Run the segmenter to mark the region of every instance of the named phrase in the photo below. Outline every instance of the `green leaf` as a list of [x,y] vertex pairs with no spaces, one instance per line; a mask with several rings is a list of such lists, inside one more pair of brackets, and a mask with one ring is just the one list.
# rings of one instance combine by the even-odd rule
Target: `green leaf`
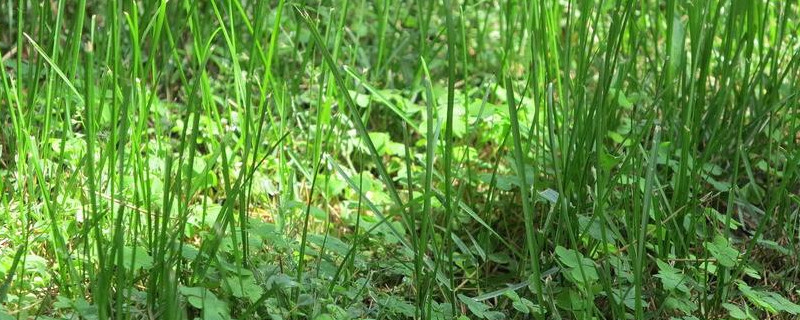
[[206,288],[196,287],[190,287],[180,286],[179,291],[193,307],[202,310],[203,319],[208,320],[225,320],[230,319],[228,307],[226,303],[218,299],[216,295]]
[[703,173],[702,177],[718,191],[722,192],[726,192],[731,189],[731,185],[729,182],[723,181],[719,181],[709,175]]
[[729,303],[722,303],[721,306],[727,310],[728,310],[729,314],[729,316],[735,319],[746,319],[748,318],[747,314],[743,311],[737,306]]
[[205,205],[196,205],[192,206],[189,221],[196,225],[201,226],[213,227],[215,222],[222,211],[222,206],[215,203],[210,203]]
[[[671,44],[669,60],[669,69],[672,74],[676,74],[682,64],[685,42],[684,38],[685,34],[685,28],[680,16],[676,15],[673,17],[672,36],[670,40]],[[667,79],[670,81],[673,79]]]
[[398,315],[402,315],[410,318],[415,316],[416,309],[413,305],[394,296],[390,295],[386,295],[378,301],[382,308],[394,314]]
[[609,171],[615,167],[615,166],[621,162],[620,158],[615,157],[603,148],[599,153],[599,159],[600,165],[604,170]]
[[759,238],[757,241],[757,244],[762,247],[769,249],[774,250],[786,256],[790,256],[792,255],[792,251],[786,247],[782,246],[776,242],[771,240],[767,240]]
[[779,294],[774,292],[762,292],[762,299],[766,302],[773,306],[776,310],[786,312],[791,314],[796,315],[800,314],[800,305],[796,304]]
[[[495,187],[500,190],[505,191],[509,191],[513,189],[516,185],[516,177],[511,176],[499,175],[495,175],[494,178]],[[483,182],[489,184],[492,180],[492,173],[479,173],[478,178]]]
[[567,267],[564,271],[565,274],[569,279],[577,284],[584,286],[599,280],[599,276],[595,267],[595,264],[593,260],[586,258],[580,253],[574,250],[568,249],[558,245],[555,250],[560,262]]
[[690,289],[686,285],[688,277],[684,275],[678,270],[674,268],[668,264],[660,260],[656,260],[659,269],[658,273],[656,277],[661,279],[662,284],[665,290],[670,291],[678,290],[685,293],[689,293]]
[[761,309],[774,314],[781,312],[785,312],[796,315],[800,314],[800,306],[777,293],[768,291],[760,291],[752,288],[744,282],[739,280],[737,282],[737,286],[742,294],[752,303]]
[[1,306],[0,309],[0,320],[15,320],[15,318],[5,312],[5,311]]
[[546,200],[551,203],[554,204],[558,201],[559,193],[552,189],[548,188],[538,193],[540,194],[539,195],[542,199]]
[[679,311],[685,314],[690,314],[698,309],[698,305],[686,297],[681,297],[671,296],[666,298],[664,302],[664,306],[669,309]]
[[576,311],[585,310],[590,307],[591,302],[586,297],[576,290],[572,289],[567,289],[558,294],[556,302],[558,306],[568,310]]
[[712,261],[706,261],[700,264],[700,270],[704,270],[709,274],[715,274],[717,270],[717,264]]
[[326,221],[328,218],[328,213],[325,211],[315,206],[311,206],[310,209],[310,215],[317,219],[318,220],[322,221]]
[[631,310],[635,310],[635,292],[633,288],[613,288],[612,295],[614,301],[618,303],[622,302],[627,308]]
[[[626,146],[630,144],[630,140],[626,140],[624,136],[621,134],[617,132],[613,131],[609,131],[608,130],[607,135],[613,141],[618,144],[625,142]],[[605,161],[602,158],[601,161]],[[603,163],[600,164],[603,165]]]
[[618,94],[617,99],[620,106],[624,108],[629,109],[633,106],[633,104],[627,97],[623,91],[618,91]]
[[[712,216],[716,218],[716,220],[725,225],[727,218],[727,217],[719,212],[713,208],[707,208],[704,210],[706,216]],[[727,225],[729,229],[734,230],[738,230],[738,229],[741,225],[742,224],[733,219],[730,219],[729,224]]]
[[350,90],[348,90],[351,96],[358,106],[364,108],[368,106],[370,100],[370,96],[365,94],[363,94]]
[[282,289],[298,287],[299,285],[293,278],[283,273],[279,273],[268,278],[266,282],[266,289],[271,290],[274,288],[282,288]]
[[757,279],[762,279],[760,275],[757,270],[753,269],[752,267],[746,266],[743,269],[744,274],[752,278]]
[[[384,132],[370,132],[368,135],[372,141],[378,153],[382,155],[393,155],[400,156],[404,155],[405,150],[405,146],[403,144],[392,141],[391,137],[388,133]],[[368,148],[366,143],[362,142],[359,146],[363,152],[369,152]]]
[[541,307],[535,304],[531,301],[525,298],[519,296],[516,291],[512,290],[508,290],[504,292],[503,291],[503,295],[509,298],[512,302],[512,307],[516,310],[524,314],[536,313],[540,313],[544,310]]
[[488,319],[492,320],[497,319],[504,319],[504,314],[494,311],[490,311],[490,307],[483,303],[479,302],[472,298],[466,296],[462,294],[458,294],[459,300],[466,305],[469,310],[476,316],[483,319]]
[[558,256],[560,262],[568,267],[578,267],[581,263],[582,258],[583,260],[583,255],[575,250],[567,249],[561,246],[557,246],[555,251]]
[[87,319],[98,319],[98,313],[99,313],[98,309],[95,305],[91,304],[83,298],[79,296],[74,302],[73,306],[75,310],[82,318]]
[[253,302],[257,301],[263,293],[263,289],[257,284],[251,276],[231,276],[226,279],[225,285],[227,289],[234,297],[241,298],[245,298]]
[[[56,301],[53,305],[56,309],[65,310],[73,310],[84,319],[98,319],[98,310],[96,306],[91,304],[82,297],[73,300],[60,295],[56,297]],[[2,317],[2,312],[0,312],[0,319],[4,319]]]
[[603,226],[601,220],[596,216],[592,218],[582,215],[578,215],[578,220],[579,224],[584,236],[587,235],[593,239],[600,241],[603,241],[603,228],[605,227],[606,230],[605,235],[605,240],[611,245],[615,244],[616,238],[613,233],[608,226]]
[[124,266],[129,269],[135,271],[143,269],[147,270],[153,267],[153,258],[148,254],[144,248],[138,247],[134,250],[134,248],[128,246],[124,246],[122,250],[123,252]]
[[341,240],[333,236],[329,235],[325,236],[325,235],[310,234],[312,235],[308,235],[308,241],[320,247],[320,248],[324,245],[326,250],[328,250],[337,255],[342,256],[346,256],[352,247]]
[[739,251],[732,247],[728,241],[723,237],[717,234],[714,238],[713,242],[705,242],[705,246],[712,256],[717,259],[718,263],[723,266],[730,268],[735,266],[739,255]]

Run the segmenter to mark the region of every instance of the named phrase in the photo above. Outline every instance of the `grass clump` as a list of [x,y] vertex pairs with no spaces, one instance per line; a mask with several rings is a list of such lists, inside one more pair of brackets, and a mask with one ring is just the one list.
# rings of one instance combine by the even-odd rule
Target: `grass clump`
[[353,1],[62,1],[15,0],[0,5],[0,319],[763,319],[792,319],[800,315],[798,261],[800,254],[800,147],[800,13],[797,2],[695,1]]

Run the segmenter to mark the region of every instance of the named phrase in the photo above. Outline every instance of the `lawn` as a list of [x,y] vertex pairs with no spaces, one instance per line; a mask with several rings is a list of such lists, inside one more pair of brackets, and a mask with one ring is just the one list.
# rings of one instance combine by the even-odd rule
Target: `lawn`
[[800,11],[798,1],[650,0],[415,0],[121,0],[0,0],[0,319],[676,319],[797,319],[800,315]]

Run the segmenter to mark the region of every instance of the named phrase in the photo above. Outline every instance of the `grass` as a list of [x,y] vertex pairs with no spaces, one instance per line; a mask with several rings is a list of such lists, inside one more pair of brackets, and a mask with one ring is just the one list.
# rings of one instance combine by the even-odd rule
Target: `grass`
[[695,1],[399,1],[395,0],[271,1],[8,1],[0,2],[0,264],[0,319],[793,319],[800,313],[800,182],[797,165],[800,161],[800,15],[797,2]]

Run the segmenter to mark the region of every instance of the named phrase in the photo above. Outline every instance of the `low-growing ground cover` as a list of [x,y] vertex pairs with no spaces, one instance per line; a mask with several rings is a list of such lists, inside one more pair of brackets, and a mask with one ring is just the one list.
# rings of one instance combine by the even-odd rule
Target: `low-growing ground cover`
[[0,1],[0,319],[792,319],[800,316],[800,178],[800,19],[797,1],[585,1],[387,0],[41,1]]

